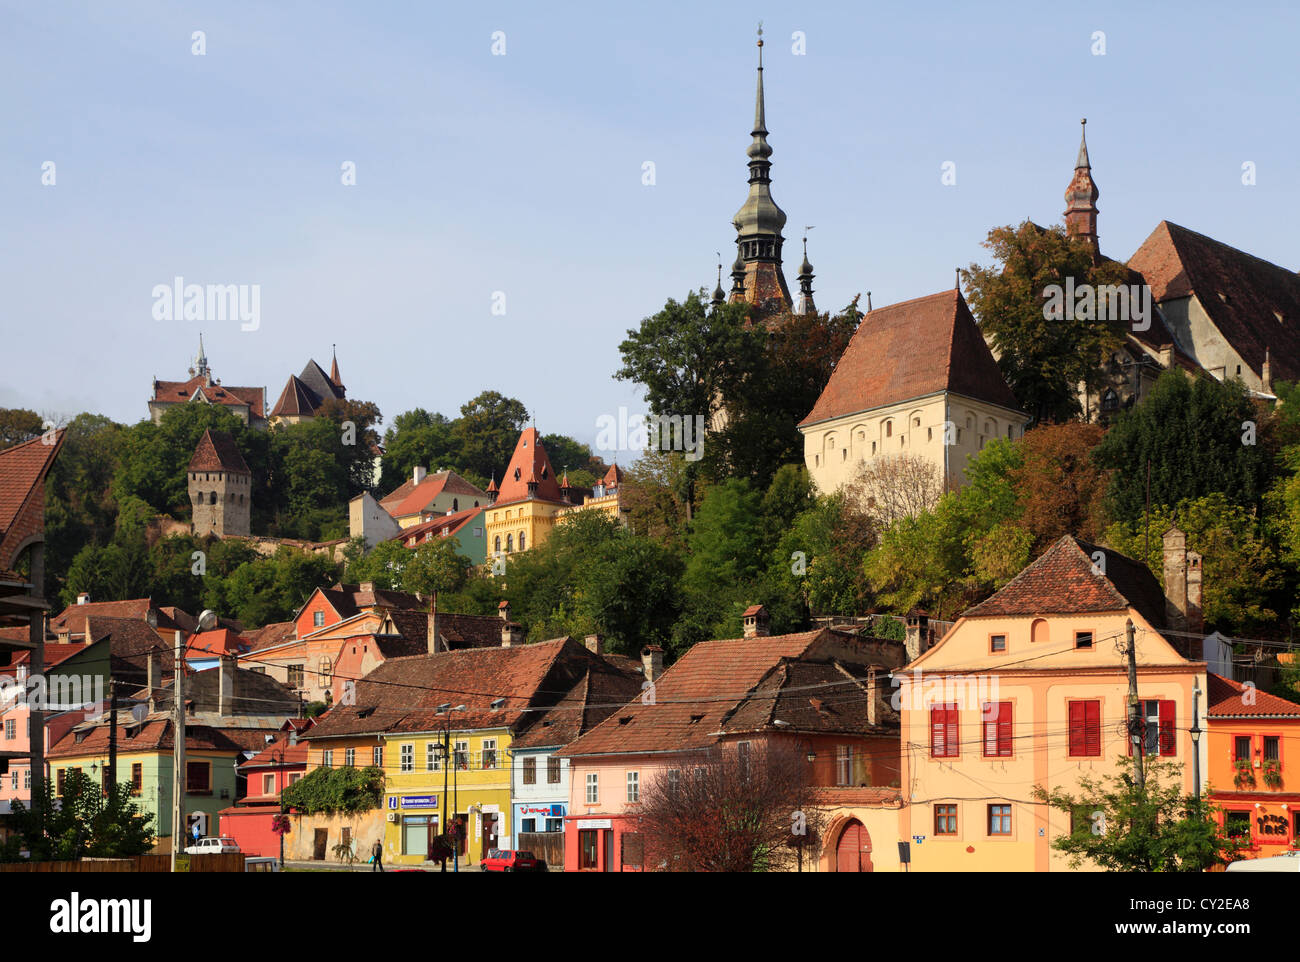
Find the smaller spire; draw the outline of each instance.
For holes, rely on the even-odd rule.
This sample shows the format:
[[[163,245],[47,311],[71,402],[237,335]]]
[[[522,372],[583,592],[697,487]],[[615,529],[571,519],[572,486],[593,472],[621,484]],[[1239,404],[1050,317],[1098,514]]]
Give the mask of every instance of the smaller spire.
[[[957,267],[955,270],[955,289],[960,291],[960,278],[961,268]]]
[[[1081,118],[1081,142],[1076,164],[1076,169],[1090,169],[1090,164],[1086,142],[1086,118]]]
[[[715,306],[722,304],[725,299],[725,295],[721,285],[721,280],[722,266],[719,252],[719,260],[717,266],[717,283],[713,292],[711,300],[711,304]]]
[[[199,348],[197,357],[195,359],[195,366],[192,372],[204,378],[210,384],[210,369],[206,358],[202,332],[200,332],[199,339]]]
[[[332,362],[330,376],[335,385],[341,386],[341,379],[337,362],[336,349],[336,344],[332,344]]]
[[[870,313],[872,309],[871,295],[872,297],[871,291],[867,291],[867,312]]]
[[[812,280],[815,276],[807,255],[807,231],[814,228],[810,225],[805,227],[805,232],[803,238],[803,257],[797,277],[800,289],[800,313],[805,315],[817,313],[813,298]]]

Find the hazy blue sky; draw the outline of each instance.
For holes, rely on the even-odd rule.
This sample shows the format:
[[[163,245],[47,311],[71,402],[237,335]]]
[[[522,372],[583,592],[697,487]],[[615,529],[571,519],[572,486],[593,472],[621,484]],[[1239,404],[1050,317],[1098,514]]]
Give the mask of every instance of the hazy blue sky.
[[[673,297],[715,281],[715,250],[728,265],[736,252],[730,220],[746,195],[745,149],[752,124],[756,17],[763,17],[774,199],[787,211],[787,276],[793,286],[802,226],[810,223],[818,305],[835,309],[869,289],[877,306],[951,287],[955,267],[985,258],[980,243],[991,226],[1031,219],[1057,224],[1086,115],[1104,252],[1124,260],[1164,218],[1292,268],[1300,267],[1296,42],[1300,15],[1281,4],[774,4],[116,3],[0,2],[0,228],[5,358],[0,368],[0,404],[65,414],[91,409],[128,422],[145,417],[151,377],[182,379],[202,326],[213,371],[228,384],[266,386],[269,404],[311,356],[326,366],[333,341],[349,395],[375,401],[389,418],[416,405],[454,415],[465,400],[489,387],[522,399],[542,429],[594,440],[596,418],[639,403],[635,387],[612,380],[624,332]],[[188,282],[261,285],[261,328],[243,333],[238,322],[154,321],[152,289],[180,275]],[[339,183],[344,161],[356,163],[357,186]],[[943,162],[956,163],[957,186],[941,185]],[[41,185],[43,162],[56,162],[57,185]],[[1257,164],[1257,185],[1242,186],[1243,162]],[[191,54],[193,31],[206,32],[206,55]],[[642,162],[655,162],[656,185],[642,186]],[[491,314],[493,291],[506,293],[506,315]],[[505,33],[506,56],[492,56],[492,33]],[[1092,55],[1094,31],[1105,31],[1105,56]],[[806,55],[792,53],[793,32],[805,32]]]

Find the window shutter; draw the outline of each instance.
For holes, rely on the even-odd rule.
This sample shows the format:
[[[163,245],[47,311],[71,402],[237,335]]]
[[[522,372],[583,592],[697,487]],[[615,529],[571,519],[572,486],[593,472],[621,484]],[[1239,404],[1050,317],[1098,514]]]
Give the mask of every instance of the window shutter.
[[[1086,703],[1085,720],[1086,750],[1089,755],[1101,755],[1100,714],[1101,701],[1091,701]]]
[[[1013,710],[1011,702],[999,703],[997,725],[997,751],[1000,756],[1008,756],[1012,754],[1012,714]]]
[[[1176,703],[1171,700],[1161,700],[1159,704],[1159,753],[1163,756],[1172,756],[1176,754]]]
[[[1084,714],[1085,702],[1069,702],[1069,756],[1080,756],[1084,754]]]
[[[946,754],[944,743],[944,722],[945,710],[935,705],[931,710],[931,750],[932,756],[941,757]]]

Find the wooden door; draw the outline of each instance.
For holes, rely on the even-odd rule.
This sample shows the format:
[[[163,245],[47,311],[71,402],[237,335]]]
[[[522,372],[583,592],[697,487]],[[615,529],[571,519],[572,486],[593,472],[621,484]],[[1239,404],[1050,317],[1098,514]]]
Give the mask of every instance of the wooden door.
[[[316,860],[324,860],[326,857],[327,841],[327,830],[322,828],[316,828],[314,835],[314,841],[313,858]]]
[[[870,858],[871,845],[869,836],[864,826],[856,819],[850,821],[842,831],[836,849],[836,872],[859,872],[872,870]]]

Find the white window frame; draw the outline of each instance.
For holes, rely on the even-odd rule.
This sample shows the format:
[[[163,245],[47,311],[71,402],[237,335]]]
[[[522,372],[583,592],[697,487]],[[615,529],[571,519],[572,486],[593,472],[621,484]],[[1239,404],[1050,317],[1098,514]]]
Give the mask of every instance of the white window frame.
[[[599,773],[595,772],[587,772],[585,782],[585,794],[586,804],[591,805],[599,804]]]
[[[481,768],[484,770],[494,770],[498,767],[497,750],[497,739],[482,739],[480,756],[481,762]],[[489,756],[491,760],[491,764],[489,764]]]
[[[333,749],[326,749],[322,751],[322,767],[329,768],[333,768],[333,757],[334,753]]]
[[[410,773],[414,771],[414,743],[402,743],[400,747],[400,773]]]
[[[439,742],[431,741],[426,743],[426,771],[440,771],[442,766],[442,754],[444,746]]]
[[[345,767],[355,767],[355,748],[351,747],[345,748],[345,759],[344,761]]]
[[[626,772],[627,802],[632,804],[639,803],[639,771],[635,771]]]

